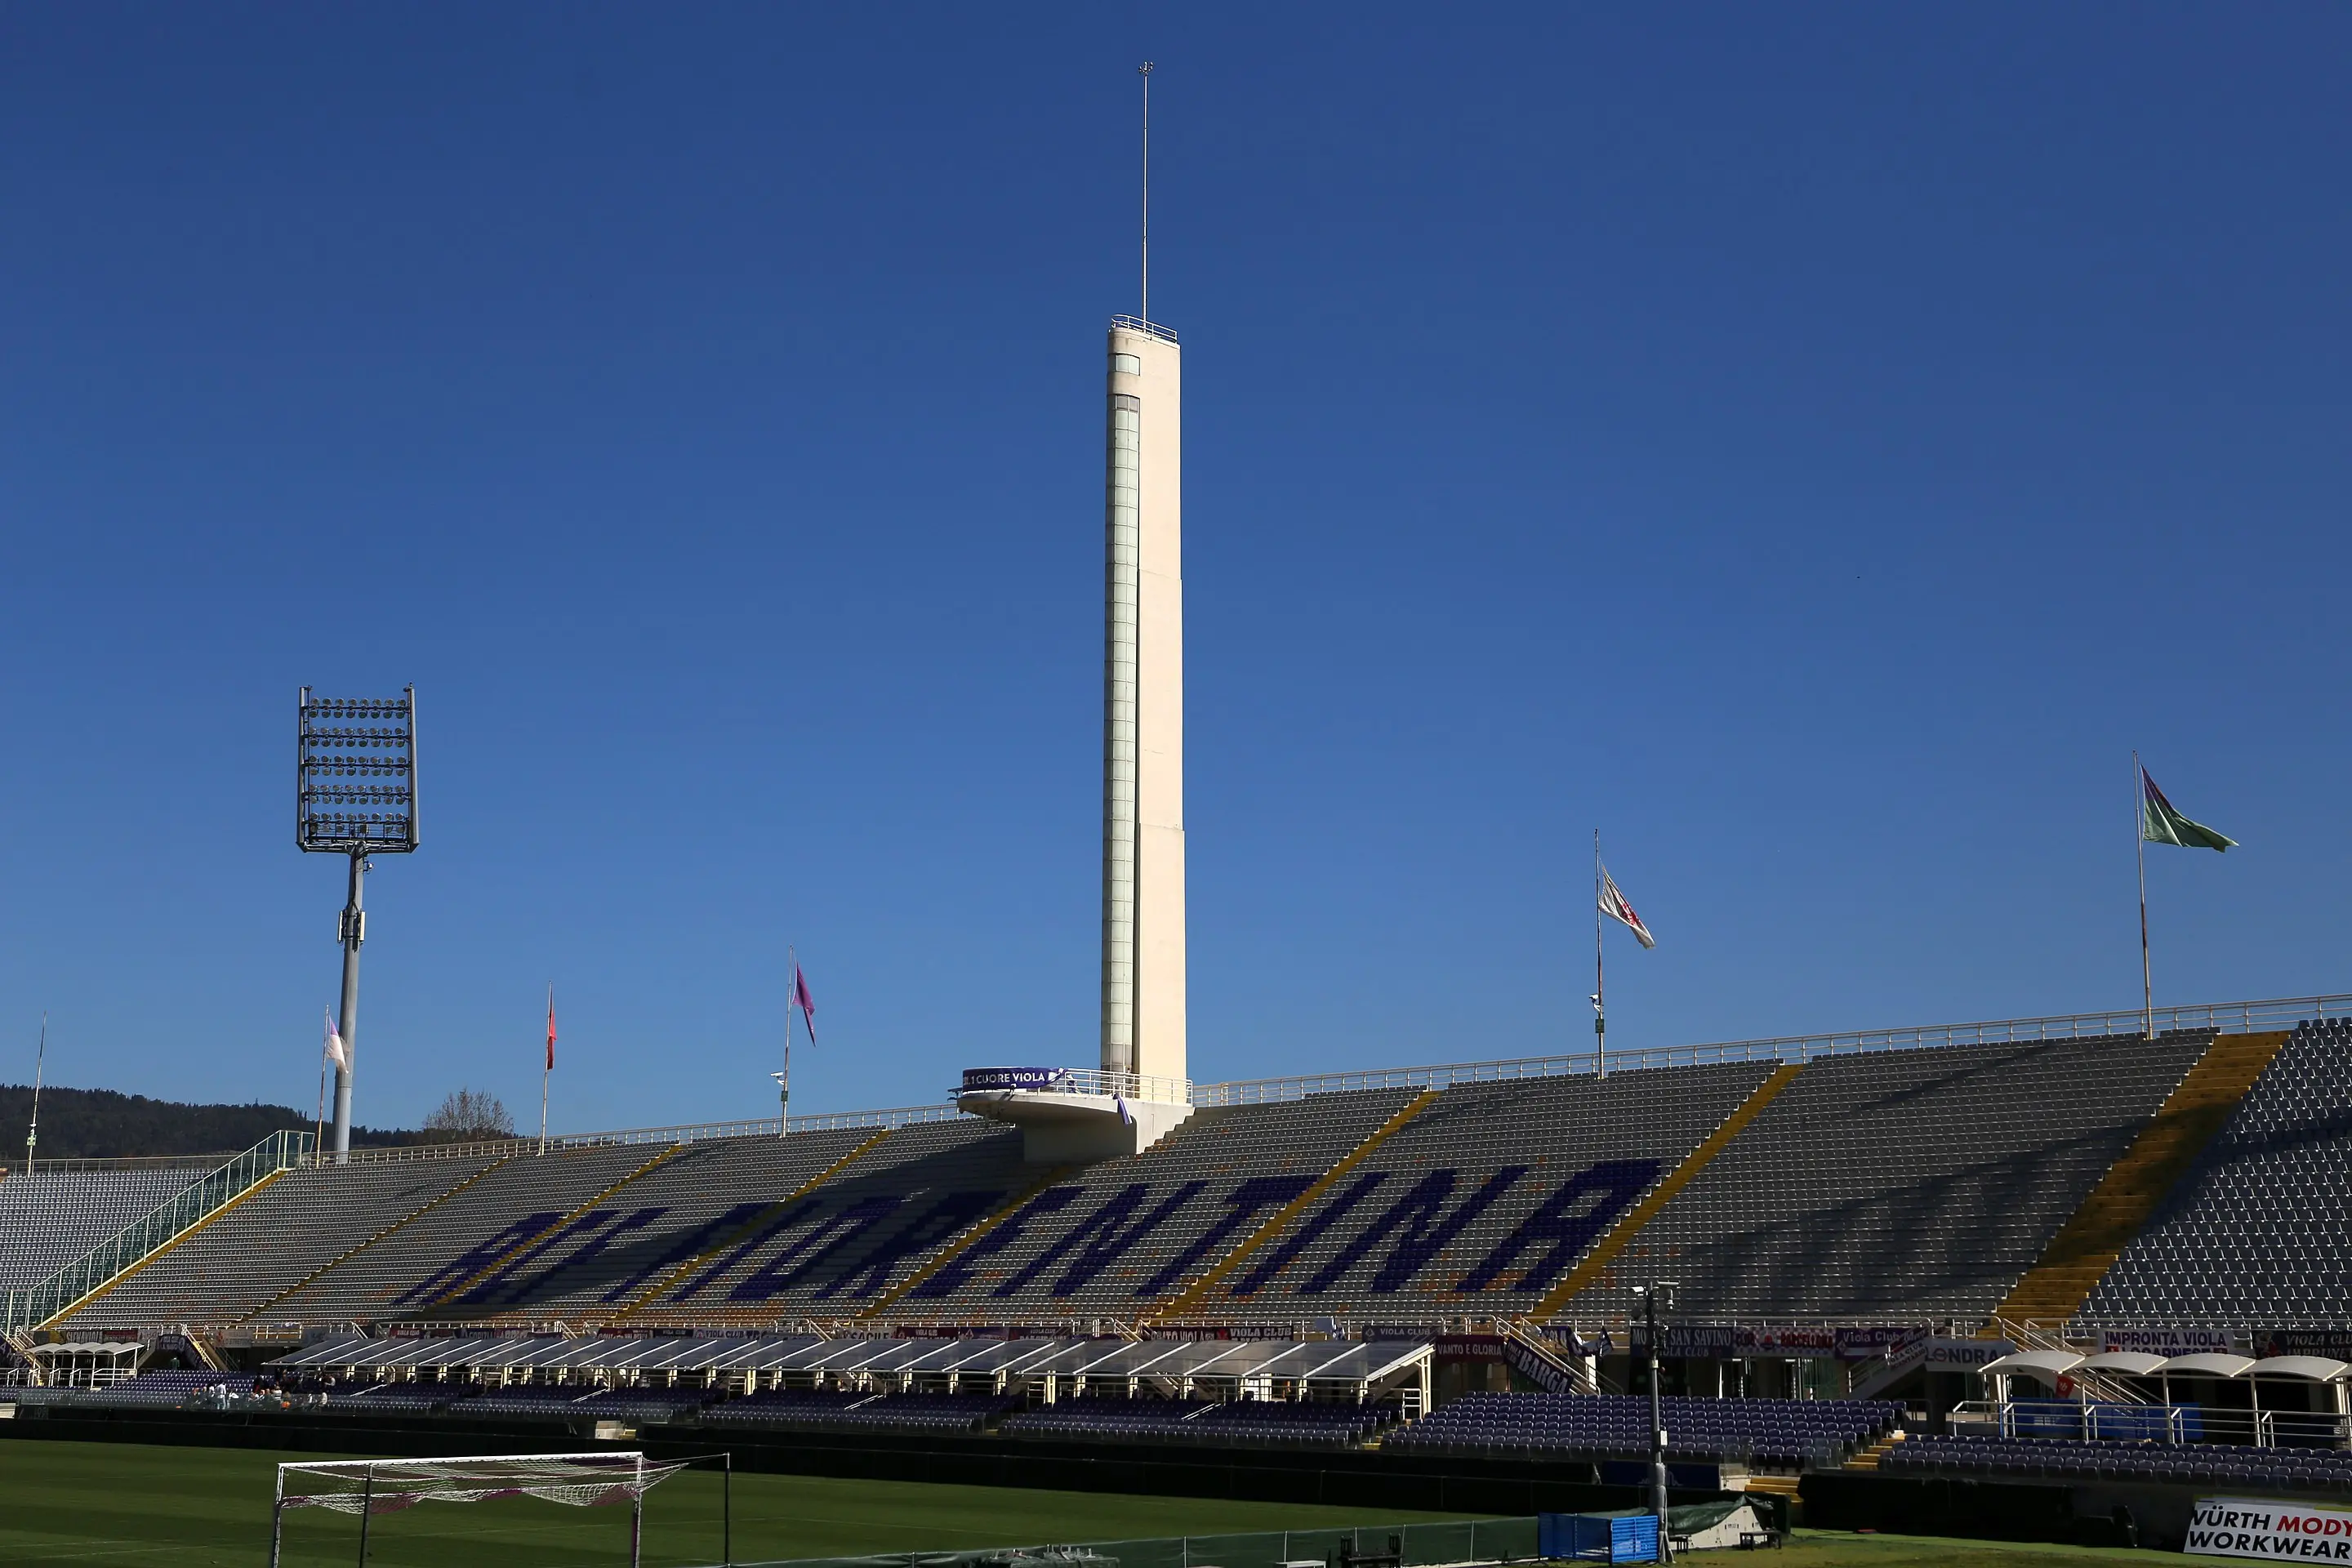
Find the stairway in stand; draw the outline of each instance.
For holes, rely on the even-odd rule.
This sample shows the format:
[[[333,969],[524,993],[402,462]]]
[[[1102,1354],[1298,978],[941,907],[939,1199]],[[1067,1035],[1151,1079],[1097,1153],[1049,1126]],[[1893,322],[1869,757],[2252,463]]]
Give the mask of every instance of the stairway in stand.
[[[2060,1324],[2071,1318],[2179,1178],[2189,1169],[2289,1037],[2285,1031],[2219,1036],[2109,1172],[1996,1310],[1995,1318],[2008,1323]]]
[[[1846,1460],[1843,1468],[1850,1471],[1874,1471],[1877,1469],[1884,1456],[1902,1439],[1891,1435],[1880,1438],[1865,1448],[1855,1453]]]
[[[1751,1494],[1776,1495],[1795,1498],[1799,1492],[1800,1478],[1796,1475],[1763,1474],[1751,1474],[1747,1479],[1746,1490]]]

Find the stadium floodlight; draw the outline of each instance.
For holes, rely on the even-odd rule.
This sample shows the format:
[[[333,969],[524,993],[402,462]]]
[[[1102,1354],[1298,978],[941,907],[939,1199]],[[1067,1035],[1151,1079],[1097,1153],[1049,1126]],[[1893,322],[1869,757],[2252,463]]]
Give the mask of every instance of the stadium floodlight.
[[[364,934],[362,884],[373,853],[413,853],[419,842],[415,688],[392,700],[314,698],[310,687],[300,688],[298,703],[298,847],[305,853],[342,853],[349,860],[347,899],[337,933],[344,952],[337,1029],[341,1050],[336,1071],[332,1147],[339,1162],[348,1153],[357,1029],[359,955]]]
[[[1658,1316],[1662,1307],[1671,1312],[1678,1288],[1677,1281],[1654,1281],[1632,1286],[1633,1294],[1644,1311],[1646,1326],[1645,1342],[1651,1409],[1651,1438],[1653,1509],[1656,1518],[1658,1562],[1670,1563],[1674,1559],[1670,1539],[1665,1452],[1669,1436],[1663,1424],[1661,1377],[1661,1332]]]

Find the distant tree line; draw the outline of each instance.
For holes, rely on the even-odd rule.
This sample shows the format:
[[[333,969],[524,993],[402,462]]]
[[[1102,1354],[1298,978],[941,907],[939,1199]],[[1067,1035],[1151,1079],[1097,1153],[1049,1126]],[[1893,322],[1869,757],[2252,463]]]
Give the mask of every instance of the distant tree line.
[[[37,1159],[124,1158],[222,1152],[245,1149],[283,1129],[314,1130],[313,1117],[289,1107],[255,1102],[242,1105],[181,1103],[112,1091],[45,1086],[41,1092]],[[0,1164],[18,1168],[24,1158],[24,1139],[32,1111],[33,1092],[27,1085],[0,1085]],[[425,1141],[429,1135],[416,1131],[353,1127],[354,1146],[377,1146]]]

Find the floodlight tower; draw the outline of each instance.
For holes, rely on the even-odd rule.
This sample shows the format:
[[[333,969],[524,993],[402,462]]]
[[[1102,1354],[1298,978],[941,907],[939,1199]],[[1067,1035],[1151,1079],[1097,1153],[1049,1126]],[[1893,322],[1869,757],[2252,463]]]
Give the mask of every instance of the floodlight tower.
[[[419,844],[414,686],[397,699],[316,699],[308,686],[299,692],[297,846],[304,852],[344,854],[349,862],[347,900],[338,929],[343,953],[338,1026],[344,1053],[336,1073],[332,1145],[338,1163],[348,1153],[357,1029],[359,956],[364,934],[362,884],[373,853],[412,853]]]

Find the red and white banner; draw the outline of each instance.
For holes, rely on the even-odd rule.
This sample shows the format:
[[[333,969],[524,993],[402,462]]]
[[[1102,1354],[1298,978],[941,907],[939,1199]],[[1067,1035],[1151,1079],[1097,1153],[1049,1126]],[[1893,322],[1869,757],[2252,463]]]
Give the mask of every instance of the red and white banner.
[[[2185,1552],[2269,1561],[2352,1563],[2352,1509],[2332,1505],[2222,1497],[2199,1499],[2193,1508],[2184,1544]]]

